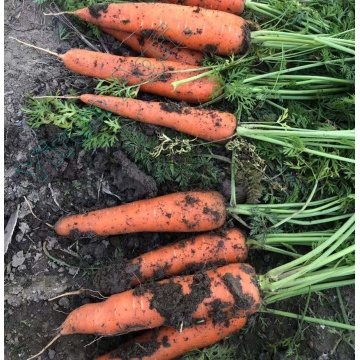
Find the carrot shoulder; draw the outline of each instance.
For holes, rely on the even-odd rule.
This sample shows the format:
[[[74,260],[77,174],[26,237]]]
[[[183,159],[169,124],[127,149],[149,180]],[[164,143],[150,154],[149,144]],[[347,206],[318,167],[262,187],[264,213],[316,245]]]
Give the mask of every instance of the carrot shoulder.
[[[199,109],[188,106],[184,106],[162,102],[148,102],[135,99],[85,94],[80,96],[80,100],[86,103],[99,107],[103,109],[138,121],[167,127],[208,141],[223,141],[233,136],[236,128],[236,117],[230,113],[206,109]]]
[[[211,230],[219,227],[224,224],[226,217],[226,210],[223,197],[219,193],[210,191],[194,191],[192,192],[183,192],[170,194],[150,199],[142,200],[114,207],[89,212],[85,214],[74,215],[62,218],[54,226],[55,231],[60,235],[66,236],[70,235],[72,231],[83,233],[92,233],[103,236],[125,233],[142,232],[182,232],[205,231]]]
[[[116,264],[101,268],[97,273],[94,281],[98,291],[105,295],[110,295],[125,291],[150,279],[159,280],[163,278],[178,275],[183,272],[194,272],[205,268],[208,266],[219,266],[239,262],[245,262],[247,255],[247,248],[245,235],[239,230],[234,228],[226,231],[223,235],[209,234],[203,234],[186,239],[160,248],[137,257],[121,266]]]
[[[261,304],[260,292],[256,282],[256,278],[254,270],[250,265],[237,263],[206,271],[200,272],[194,275],[180,276],[158,282],[146,284],[133,290],[129,290],[112,296],[103,302],[87,304],[72,311],[61,326],[59,335],[80,334],[95,334],[108,336],[157,327],[164,325],[174,327],[179,329],[191,326],[201,319],[215,323],[228,324],[229,320],[235,317],[247,317],[257,311]]]
[[[183,64],[194,65],[201,65],[204,59],[204,55],[200,52],[193,50],[186,49],[180,45],[167,42],[147,37],[142,35],[140,36],[134,33],[104,28],[100,27],[101,31],[111,35],[134,50],[147,57],[162,60],[175,61]]]
[[[119,348],[107,354],[100,356],[95,360],[129,360],[141,358],[143,360],[170,360],[189,352],[194,349],[200,349],[213,344],[241,329],[246,324],[247,318],[234,318],[229,320],[229,324],[215,324],[210,321],[184,329],[180,332],[179,330],[169,327],[161,327],[157,330],[149,331],[120,346]]]
[[[205,9],[198,7],[159,3],[129,3],[96,5],[70,12],[85,21],[107,28],[140,34],[154,32],[159,36],[166,38],[189,49],[222,55],[237,54],[245,49],[249,41],[249,27],[245,20],[238,16],[221,11]]]

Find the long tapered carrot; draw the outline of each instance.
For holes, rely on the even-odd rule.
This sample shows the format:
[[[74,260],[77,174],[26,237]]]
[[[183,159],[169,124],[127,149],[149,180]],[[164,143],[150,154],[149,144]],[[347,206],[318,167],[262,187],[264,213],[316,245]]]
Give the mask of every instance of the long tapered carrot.
[[[238,262],[245,262],[247,255],[247,248],[245,235],[240,230],[233,228],[225,232],[224,235],[208,234],[203,234],[186,239],[160,248],[137,257],[126,263],[125,266],[116,264],[101,268],[97,273],[94,281],[98,290],[105,295],[110,295],[122,292],[140,284],[150,279],[158,280],[179,274],[185,271],[195,271],[211,266],[217,265],[218,266]]]
[[[69,236],[72,232],[79,233],[93,233],[102,236],[124,233],[145,232],[200,232],[216,229],[224,224],[226,217],[226,210],[224,200],[220,193],[213,191],[194,191],[190,192],[180,192],[134,202],[113,207],[89,212],[85,214],[73,215],[62,218],[54,226],[55,231],[60,235]]]
[[[243,13],[245,8],[245,0],[157,0],[160,2],[169,3],[187,6],[197,6],[201,8],[216,10],[222,11],[234,14],[239,15]]]
[[[170,326],[180,329],[191,326],[202,320],[218,323],[228,324],[230,319],[238,317],[247,317],[257,311],[261,305],[261,300],[259,288],[257,284],[255,271],[249,264],[237,263],[202,272],[192,275],[175,277],[146,285],[111,296],[103,302],[86,304],[72,311],[61,326],[58,334],[50,343],[51,344],[61,336],[73,334],[95,334],[108,336],[146,329],[152,329],[163,325]],[[38,356],[50,345],[48,344],[42,351],[31,358]]]
[[[190,50],[175,44],[159,40],[155,40],[151,37],[140,36],[132,33],[100,27],[101,31],[111,35],[134,50],[149,58],[154,58],[160,60],[176,61],[183,64],[194,65],[201,65],[204,60],[204,55],[200,52],[194,50]]]
[[[233,114],[214,110],[197,108],[161,102],[150,102],[129,98],[122,98],[88,94],[80,95],[80,100],[84,102],[125,117],[135,120],[156,125],[164,126],[208,141],[213,141],[224,142],[234,135],[237,123],[236,118]]]
[[[218,95],[221,87],[219,78],[201,77],[196,80],[189,82],[178,87],[174,90],[172,82],[183,80],[201,74],[202,71],[196,71],[199,67],[191,65],[184,65],[177,62],[169,61],[162,61],[151,58],[118,56],[105,53],[91,51],[80,49],[72,49],[63,54],[58,54],[15,39],[17,41],[28,46],[47,52],[60,58],[68,69],[76,73],[87,76],[103,79],[117,78],[119,81],[123,81],[128,85],[135,85],[140,84],[140,90],[146,92],[152,93],[181,101],[185,101],[191,103],[201,103],[209,101],[216,95]]]
[[[159,36],[167,38],[177,44],[181,44],[190,49],[221,55],[237,54],[245,49],[249,40],[249,28],[247,22],[239,16],[221,11],[212,10],[196,7],[159,3],[130,3],[96,5],[66,13],[74,15],[83,20],[102,27],[139,34],[153,32]]]
[[[117,349],[109,353],[96,358],[96,360],[135,360],[139,359],[144,360],[170,360],[189,352],[194,349],[200,349],[213,344],[243,328],[248,318],[234,318],[229,320],[229,324],[214,324],[210,321],[184,329],[181,331],[171,327],[161,327],[156,330],[150,330],[126,343],[122,345]]]

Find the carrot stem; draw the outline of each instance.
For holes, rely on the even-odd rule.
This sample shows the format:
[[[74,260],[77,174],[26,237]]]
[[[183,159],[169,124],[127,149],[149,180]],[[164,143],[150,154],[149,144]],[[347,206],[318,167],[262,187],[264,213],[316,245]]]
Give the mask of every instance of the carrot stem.
[[[269,309],[268,308],[264,309],[260,309],[259,312],[271,314],[278,315],[305,321],[331,327],[335,327],[353,331],[355,331],[355,326],[328,320],[321,319],[305,316],[299,315],[292,313],[273,309]],[[332,286],[335,287],[336,283],[333,283]],[[352,282],[348,283],[352,285]],[[338,286],[342,286],[344,285],[340,285]]]

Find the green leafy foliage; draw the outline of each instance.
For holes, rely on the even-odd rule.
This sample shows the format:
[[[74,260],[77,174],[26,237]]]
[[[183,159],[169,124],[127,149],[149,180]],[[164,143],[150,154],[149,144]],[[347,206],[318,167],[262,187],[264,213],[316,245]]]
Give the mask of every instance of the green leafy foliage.
[[[161,152],[155,157],[154,152],[162,143],[161,139],[155,134],[147,136],[144,131],[144,125],[133,122],[93,106],[79,106],[73,101],[69,100],[63,101],[55,97],[38,100],[29,98],[28,107],[23,109],[28,118],[28,124],[35,129],[51,124],[67,131],[69,137],[74,137],[80,141],[85,150],[95,150],[99,148],[108,148],[116,146],[121,146],[129,157],[147,173],[154,177],[155,181],[164,188],[178,187],[183,190],[194,188],[210,189],[219,185],[224,178],[225,172],[222,164],[213,159],[208,146],[190,146],[191,138],[170,130],[166,131],[168,138],[177,138],[179,142],[188,142],[190,147],[187,153],[176,151],[172,153]],[[116,86],[111,86],[110,96],[117,91]]]

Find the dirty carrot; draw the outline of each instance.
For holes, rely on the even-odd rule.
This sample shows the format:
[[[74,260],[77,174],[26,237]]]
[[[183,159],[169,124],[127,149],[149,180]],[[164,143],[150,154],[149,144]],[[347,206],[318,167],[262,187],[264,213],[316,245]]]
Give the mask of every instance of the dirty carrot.
[[[117,349],[109,353],[96,358],[96,360],[128,360],[141,358],[143,360],[170,360],[189,352],[194,349],[200,349],[211,345],[239,330],[246,324],[247,318],[234,318],[229,320],[229,324],[218,323],[216,324],[210,321],[183,329],[182,332],[174,328],[168,327],[161,327],[157,330],[150,330],[126,343],[122,345]]]
[[[243,13],[245,8],[245,0],[158,0],[159,2],[176,4],[180,5],[198,7],[206,9],[209,9],[221,11],[239,15]]]
[[[72,234],[87,233],[103,236],[125,233],[144,232],[201,232],[216,229],[224,224],[226,217],[226,210],[224,200],[220,193],[213,191],[192,191],[175,193],[138,201],[109,208],[88,212],[89,213],[68,216],[61,219],[55,224],[54,229],[60,235],[67,236]]]
[[[160,60],[176,61],[183,64],[194,65],[201,65],[204,59],[204,55],[200,52],[194,50],[190,50],[175,44],[150,38],[123,31],[109,29],[100,27],[101,31],[113,36],[115,38],[131,48],[135,51],[149,58],[154,58]]]
[[[160,248],[137,257],[133,259],[125,264],[116,264],[101,268],[96,275],[94,281],[98,290],[105,295],[110,295],[122,292],[140,284],[150,279],[160,280],[162,278],[180,274],[185,271],[193,271],[203,269],[207,266],[222,265],[239,262],[245,262],[247,255],[247,248],[245,235],[239,230],[234,228],[226,231],[223,235],[209,234],[203,234],[186,239]]]
[[[134,290],[130,290],[113,295],[103,302],[86,304],[72,311],[61,326],[57,336],[39,353],[29,359],[36,358],[61,336],[75,334],[95,334],[107,336],[158,327],[163,325],[183,329],[193,325],[200,319],[207,321],[226,323],[234,317],[246,317],[256,312],[261,304],[260,292],[255,279],[255,271],[249,264],[237,263],[206,271],[200,272],[194,275],[180,276],[158,282],[140,286]]]
[[[162,102],[150,102],[129,98],[123,98],[88,94],[80,95],[80,100],[84,102],[125,117],[135,120],[156,125],[164,126],[208,141],[223,141],[228,139],[234,135],[236,127],[236,117],[230,113],[214,110],[197,108]]]
[[[140,90],[146,92],[152,93],[181,101],[185,101],[191,103],[201,103],[206,102],[213,98],[220,89],[220,79],[215,77],[203,76],[194,81],[189,82],[175,90],[171,83],[175,81],[182,81],[195,75],[200,75],[202,71],[196,71],[199,67],[191,65],[186,65],[171,61],[160,61],[152,58],[130,57],[126,57],[80,49],[72,49],[63,54],[59,54],[23,42],[19,40],[15,39],[19,42],[28,46],[44,51],[61,59],[69,70],[82,75],[103,79],[107,79],[114,78],[129,85],[140,85]]]
[[[175,43],[194,50],[221,55],[226,55],[241,53],[247,46],[249,31],[249,27],[246,21],[238,16],[220,11],[205,9],[198,7],[184,6],[172,4],[154,3],[129,3],[98,5],[94,5],[71,12],[64,12],[74,15],[83,20],[101,27],[129,32],[134,32],[139,35],[144,34],[155,34]],[[50,15],[60,15],[58,14],[46,14]]]

